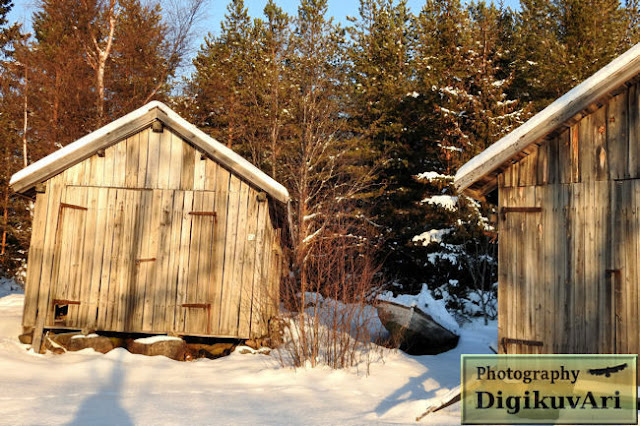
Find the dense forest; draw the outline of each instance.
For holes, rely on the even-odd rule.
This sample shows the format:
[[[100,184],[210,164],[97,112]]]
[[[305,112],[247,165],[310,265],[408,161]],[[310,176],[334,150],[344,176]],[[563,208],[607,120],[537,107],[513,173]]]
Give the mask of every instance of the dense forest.
[[[303,290],[327,287],[341,293],[365,275],[369,283],[385,283],[403,291],[417,292],[425,282],[455,305],[459,297],[484,302],[494,294],[496,237],[490,219],[491,207],[455,193],[451,180],[458,167],[640,40],[639,0],[521,0],[518,11],[482,1],[426,0],[421,10],[409,10],[404,0],[360,0],[359,14],[342,27],[327,16],[327,0],[300,0],[297,15],[286,15],[275,0],[267,0],[262,18],[251,18],[242,0],[231,0],[220,28],[212,28],[195,54],[189,52],[195,22],[206,7],[223,7],[196,0],[174,2],[175,10],[163,9],[159,2],[136,0],[36,0],[31,33],[6,19],[13,2],[0,0],[0,162],[0,273],[19,277],[25,267],[30,228],[30,199],[11,192],[8,184],[12,173],[151,100],[161,100],[221,142],[240,153],[288,188],[291,194],[291,276]],[[189,73],[179,71],[192,60]]]

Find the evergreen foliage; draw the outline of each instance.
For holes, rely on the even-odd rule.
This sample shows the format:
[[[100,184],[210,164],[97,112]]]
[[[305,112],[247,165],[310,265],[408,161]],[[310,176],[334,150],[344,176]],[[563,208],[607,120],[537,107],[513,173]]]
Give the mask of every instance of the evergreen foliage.
[[[22,166],[23,104],[28,103],[28,163],[154,98],[168,100],[194,123],[284,184],[292,195],[292,251],[294,279],[305,289],[323,284],[320,262],[328,241],[338,241],[355,260],[374,248],[386,282],[395,282],[401,291],[418,291],[425,282],[454,301],[474,293],[478,299],[492,293],[495,280],[494,230],[486,218],[492,209],[455,192],[451,178],[461,165],[640,40],[639,0],[522,0],[517,12],[482,1],[426,0],[421,10],[410,11],[405,0],[360,0],[359,14],[344,29],[327,17],[327,0],[300,0],[297,14],[289,17],[274,0],[267,0],[262,17],[252,19],[243,0],[230,0],[220,30],[212,29],[195,56],[193,73],[184,79],[184,90],[176,94],[172,79],[180,62],[178,45],[161,8],[154,1],[120,0],[115,3],[113,47],[105,61],[104,94],[100,100],[96,64],[90,60],[109,40],[109,1],[39,0],[33,20],[34,35],[28,39],[5,19],[12,2],[0,0],[0,50],[3,55],[0,127],[5,161],[0,181],[6,196],[9,176]],[[14,247],[12,266],[3,259],[2,270],[12,271],[25,260],[28,213],[7,201],[1,206],[15,222],[5,228]]]

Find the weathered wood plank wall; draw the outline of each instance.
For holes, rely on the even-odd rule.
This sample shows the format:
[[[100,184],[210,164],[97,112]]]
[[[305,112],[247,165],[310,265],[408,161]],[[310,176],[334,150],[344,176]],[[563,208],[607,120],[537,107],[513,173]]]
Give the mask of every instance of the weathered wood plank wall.
[[[37,194],[29,259],[23,326],[32,329],[38,320],[46,327],[151,333],[172,333],[247,338],[266,334],[266,316],[276,313],[281,265],[272,258],[280,258],[280,235],[273,222],[268,201],[258,201],[260,191],[209,158],[166,127],[162,134],[144,130],[71,167],[46,182],[46,192]]]
[[[527,155],[504,170],[498,177],[499,195],[499,337],[531,341],[501,345],[500,351],[510,353],[640,353],[640,327],[637,320],[640,301],[640,167],[640,89],[634,84],[614,97],[599,109],[535,148]],[[541,342],[542,346],[537,346],[531,342]]]

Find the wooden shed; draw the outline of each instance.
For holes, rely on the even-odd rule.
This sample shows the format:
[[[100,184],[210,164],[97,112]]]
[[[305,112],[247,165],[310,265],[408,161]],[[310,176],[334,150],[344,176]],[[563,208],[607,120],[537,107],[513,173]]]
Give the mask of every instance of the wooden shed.
[[[143,107],[70,144],[15,174],[10,181],[15,191],[36,196],[28,263],[23,320],[24,333],[34,331],[34,347],[38,348],[44,328],[242,338],[266,335],[269,320],[277,313],[283,260],[281,245],[289,195],[285,188],[241,157],[184,120],[161,102],[151,102]]]
[[[455,176],[456,187],[479,199],[497,191],[499,246],[498,330],[501,353],[640,353],[640,140],[640,44],[632,48],[560,98],[520,127],[465,164]]]

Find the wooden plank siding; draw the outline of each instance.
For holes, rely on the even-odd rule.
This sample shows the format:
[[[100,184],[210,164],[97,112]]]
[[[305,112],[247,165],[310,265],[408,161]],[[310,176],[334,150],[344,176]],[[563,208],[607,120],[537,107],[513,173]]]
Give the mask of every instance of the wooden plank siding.
[[[499,217],[498,324],[498,337],[542,342],[542,346],[508,343],[499,345],[502,353],[640,353],[640,328],[637,321],[640,310],[640,157],[640,90],[635,82],[614,96],[599,108],[534,147],[529,154],[505,167],[498,175],[498,210],[507,212]]]
[[[278,233],[271,220],[269,203],[257,201],[260,190],[219,164],[166,127],[161,134],[145,129],[69,168],[46,182],[46,192],[36,196],[31,249],[29,254],[23,325],[26,331],[41,328],[83,329],[138,333],[168,333],[204,336],[247,338],[261,335],[267,330],[265,321],[277,312],[277,304],[269,304],[264,315],[256,310],[261,303],[252,299],[256,294],[278,298],[282,259],[275,261],[272,253]]]

